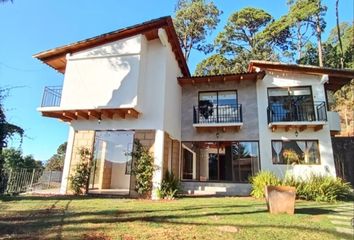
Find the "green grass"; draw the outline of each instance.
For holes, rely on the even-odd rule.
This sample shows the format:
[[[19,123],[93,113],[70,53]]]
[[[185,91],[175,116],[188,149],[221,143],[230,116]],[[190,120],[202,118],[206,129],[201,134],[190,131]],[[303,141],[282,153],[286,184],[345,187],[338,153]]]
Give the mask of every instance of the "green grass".
[[[107,198],[73,197],[48,197],[23,196],[19,197],[0,197],[0,239],[127,239],[214,239],[296,239],[317,240],[349,238],[351,236],[337,233],[327,217],[337,205],[300,201],[296,202],[296,215],[290,216],[285,214],[277,215],[271,215],[267,213],[264,201],[250,198],[236,198],[231,197],[219,198],[185,198],[172,201],[155,201]]]

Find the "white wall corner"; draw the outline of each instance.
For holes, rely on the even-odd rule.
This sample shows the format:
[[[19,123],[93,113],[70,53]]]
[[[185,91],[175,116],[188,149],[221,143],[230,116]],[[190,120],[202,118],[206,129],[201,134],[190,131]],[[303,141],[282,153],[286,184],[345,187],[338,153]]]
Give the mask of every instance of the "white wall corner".
[[[167,46],[168,44],[168,38],[166,32],[163,28],[159,28],[158,31],[158,35],[161,42],[163,46]]]
[[[323,74],[325,75],[322,75],[320,82],[322,84],[324,84],[328,82],[329,80],[329,76],[327,74]]]
[[[74,142],[74,138],[75,132],[73,127],[71,126],[69,126],[69,131],[67,145],[66,153],[64,162],[64,166],[63,171],[61,185],[60,190],[60,194],[66,194],[68,189],[68,182],[69,172],[72,155],[73,146]]]
[[[164,131],[162,130],[156,130],[155,136],[154,153],[154,165],[156,169],[154,171],[152,182],[152,200],[158,200],[159,198],[157,192],[161,185],[161,184],[163,173],[162,174],[163,168],[163,160],[164,140]]]

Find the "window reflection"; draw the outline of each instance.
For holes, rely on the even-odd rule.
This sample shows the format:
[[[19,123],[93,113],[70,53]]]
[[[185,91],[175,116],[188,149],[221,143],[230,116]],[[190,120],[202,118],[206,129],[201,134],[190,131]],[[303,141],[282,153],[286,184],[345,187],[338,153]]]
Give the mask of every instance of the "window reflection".
[[[186,180],[209,181],[247,182],[249,181],[249,177],[255,175],[259,169],[259,155],[258,142],[250,141],[242,141],[238,142],[184,142],[182,146],[184,146],[189,149],[188,151],[182,150],[182,178]],[[196,162],[195,167],[191,162]],[[190,174],[195,171],[195,174]]]

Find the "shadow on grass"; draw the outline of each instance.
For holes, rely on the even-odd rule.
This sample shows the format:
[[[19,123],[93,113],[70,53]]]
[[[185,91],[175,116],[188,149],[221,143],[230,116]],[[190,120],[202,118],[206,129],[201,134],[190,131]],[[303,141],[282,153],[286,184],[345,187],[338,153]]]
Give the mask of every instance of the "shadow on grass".
[[[256,223],[247,224],[242,222],[242,215],[266,214],[266,210],[251,208],[261,204],[229,204],[192,206],[160,209],[121,210],[86,211],[80,212],[70,208],[70,204],[73,200],[96,199],[91,197],[61,196],[46,197],[30,196],[23,197],[17,196],[8,201],[25,200],[56,200],[48,207],[40,210],[12,211],[0,216],[0,235],[11,236],[11,239],[32,239],[28,236],[42,235],[45,239],[46,234],[55,233],[55,239],[62,239],[65,234],[82,234],[95,230],[94,226],[86,227],[85,224],[96,225],[103,229],[110,226],[108,224],[142,222],[148,224],[154,223],[163,224],[169,224],[179,226],[203,226],[212,227],[225,226],[225,223],[219,223],[216,221],[207,222],[200,218],[231,216],[237,215],[241,216],[240,224],[231,223],[226,225],[247,229],[259,229],[259,231],[269,228],[280,229],[293,229],[295,234],[298,231],[320,232],[330,234],[337,237],[346,238],[352,237],[348,234],[342,233],[338,233],[334,230],[321,228],[317,226],[300,226],[295,224],[290,226],[268,223],[264,224],[260,221]],[[296,214],[318,215],[327,214],[332,214],[335,212],[327,208],[316,205],[307,205],[296,208]],[[55,206],[61,201],[67,201],[64,206]]]

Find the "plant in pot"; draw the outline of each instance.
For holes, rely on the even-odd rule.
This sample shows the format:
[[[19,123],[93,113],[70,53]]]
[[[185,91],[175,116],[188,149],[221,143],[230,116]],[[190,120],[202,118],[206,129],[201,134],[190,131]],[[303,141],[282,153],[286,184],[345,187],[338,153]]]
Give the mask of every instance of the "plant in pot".
[[[267,185],[265,188],[265,197],[267,204],[268,209],[270,213],[283,213],[294,214],[295,206],[296,192],[296,188],[292,186],[280,185],[276,186],[272,185]],[[285,180],[288,176],[288,167],[295,164],[300,163],[301,159],[295,151],[291,149],[285,149],[282,155],[284,159],[287,163],[287,169],[285,175]]]

